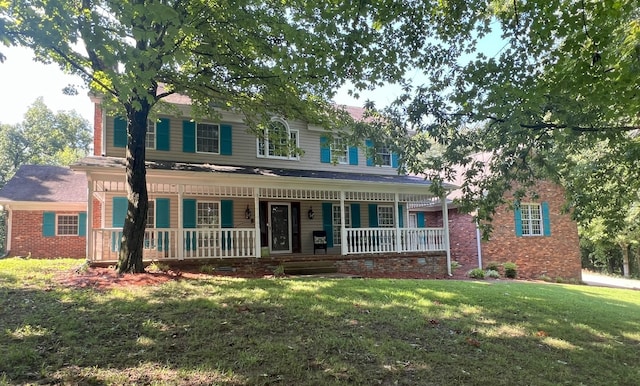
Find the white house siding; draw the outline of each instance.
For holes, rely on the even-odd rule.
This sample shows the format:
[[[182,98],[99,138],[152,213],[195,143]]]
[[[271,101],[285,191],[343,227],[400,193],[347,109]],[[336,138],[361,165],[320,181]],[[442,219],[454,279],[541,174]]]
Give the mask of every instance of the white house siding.
[[[288,122],[291,129],[297,129],[299,133],[299,146],[304,152],[298,160],[285,160],[257,157],[257,149],[256,138],[239,118],[228,115],[220,122],[201,120],[201,122],[216,123],[227,123],[232,125],[232,156],[224,155],[197,153],[183,153],[182,122],[191,119],[187,116],[177,117],[161,116],[161,118],[168,118],[170,122],[170,151],[147,150],[147,160],[172,161],[190,163],[207,163],[225,165],[252,166],[305,170],[327,170],[339,172],[349,172],[384,175],[394,175],[398,173],[394,167],[366,166],[366,151],[363,143],[358,150],[358,165],[336,165],[320,162],[320,139],[323,134],[323,131],[309,130],[307,124],[300,122]],[[125,157],[125,149],[121,147],[114,147],[114,117],[106,117],[106,156]]]

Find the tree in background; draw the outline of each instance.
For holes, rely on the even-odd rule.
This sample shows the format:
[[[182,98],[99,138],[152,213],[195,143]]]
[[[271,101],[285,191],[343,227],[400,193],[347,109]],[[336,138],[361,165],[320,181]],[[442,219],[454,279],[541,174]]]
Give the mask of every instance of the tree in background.
[[[637,133],[640,128],[640,13],[637,0],[576,1],[564,0],[540,1],[499,0],[495,1],[449,1],[450,12],[441,16],[443,28],[436,38],[446,54],[438,67],[426,62],[419,65],[425,80],[419,85],[407,84],[407,92],[385,111],[394,116],[393,123],[385,128],[393,134],[394,127],[427,134],[438,143],[446,146],[442,155],[421,158],[416,156],[430,147],[423,137],[396,135],[397,150],[403,152],[406,167],[410,172],[424,173],[436,183],[451,180],[460,170],[464,170],[462,208],[470,212],[477,208],[477,220],[490,232],[490,220],[497,206],[504,203],[504,193],[513,189],[517,198],[523,196],[539,178],[549,178],[567,186],[570,206],[574,206],[576,217],[583,225],[598,217],[623,223],[629,197],[636,197],[640,187],[640,140]],[[601,168],[578,163],[570,157],[584,157],[604,145],[610,152]],[[484,8],[471,18],[458,17],[468,6],[475,9]],[[485,152],[493,156],[480,158],[473,156]],[[586,211],[578,206],[591,202]]]
[[[148,202],[145,169],[145,133],[149,115],[164,97],[177,92],[191,97],[195,116],[216,119],[221,108],[242,113],[248,125],[256,131],[273,114],[314,123],[327,127],[345,127],[349,118],[329,103],[336,89],[349,81],[356,91],[398,80],[412,62],[427,63],[427,55],[435,65],[441,60],[439,47],[433,46],[427,38],[438,33],[440,19],[446,20],[448,6],[442,2],[393,2],[378,0],[362,2],[292,0],[282,1],[234,0],[213,1],[197,0],[132,0],[128,1],[88,0],[83,1],[43,0],[37,2],[17,1],[0,3],[1,38],[33,49],[40,60],[54,63],[83,77],[93,91],[102,96],[127,122],[126,171],[128,207],[121,243],[118,272],[142,272],[143,240]],[[478,6],[465,7],[457,16],[472,15]],[[409,31],[420,31],[420,36],[413,36]]]
[[[52,112],[45,104],[42,97],[38,97],[29,107],[22,122],[14,125],[0,124],[0,189],[10,180],[21,165],[30,164],[39,164],[67,166],[88,154],[92,143],[92,135],[89,122],[74,111],[64,111]],[[5,251],[6,239],[6,216],[3,211],[0,215],[0,251]]]

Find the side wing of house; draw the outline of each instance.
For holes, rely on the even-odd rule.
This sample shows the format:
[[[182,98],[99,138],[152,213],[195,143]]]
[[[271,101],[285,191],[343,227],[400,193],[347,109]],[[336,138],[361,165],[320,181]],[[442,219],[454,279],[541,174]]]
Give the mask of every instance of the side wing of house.
[[[0,204],[7,213],[7,232],[6,253],[11,256],[32,256],[36,258],[46,258],[63,257],[86,258],[87,208],[86,198],[87,184],[84,173],[75,173],[67,168],[41,165],[23,165],[0,192]]]

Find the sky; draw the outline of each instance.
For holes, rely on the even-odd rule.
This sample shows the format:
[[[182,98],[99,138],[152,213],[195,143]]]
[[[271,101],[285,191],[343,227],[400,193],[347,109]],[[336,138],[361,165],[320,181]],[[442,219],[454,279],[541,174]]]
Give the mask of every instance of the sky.
[[[25,48],[0,46],[0,50],[6,57],[5,63],[0,63],[0,123],[7,124],[14,124],[22,122],[24,115],[28,108],[41,95],[49,109],[55,112],[62,110],[69,111],[74,110],[90,122],[93,120],[93,107],[87,95],[88,89],[84,87],[79,77],[71,76],[63,73],[56,64],[45,64],[34,61],[31,51]],[[362,107],[367,99],[373,100],[379,108],[392,102],[399,93],[399,89],[391,87],[385,89],[363,94],[359,100],[353,98],[348,95],[346,88],[339,91],[335,99],[335,103]],[[79,92],[76,96],[63,95],[62,89],[70,84],[76,85]]]

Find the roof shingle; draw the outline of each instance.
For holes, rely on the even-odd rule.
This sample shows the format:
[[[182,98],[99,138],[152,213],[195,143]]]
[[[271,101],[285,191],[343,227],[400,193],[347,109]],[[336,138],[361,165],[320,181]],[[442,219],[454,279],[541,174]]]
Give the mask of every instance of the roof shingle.
[[[66,167],[43,165],[22,165],[11,180],[0,190],[0,202],[49,202],[72,203],[87,203],[87,183],[86,174],[82,172],[76,172]]]

